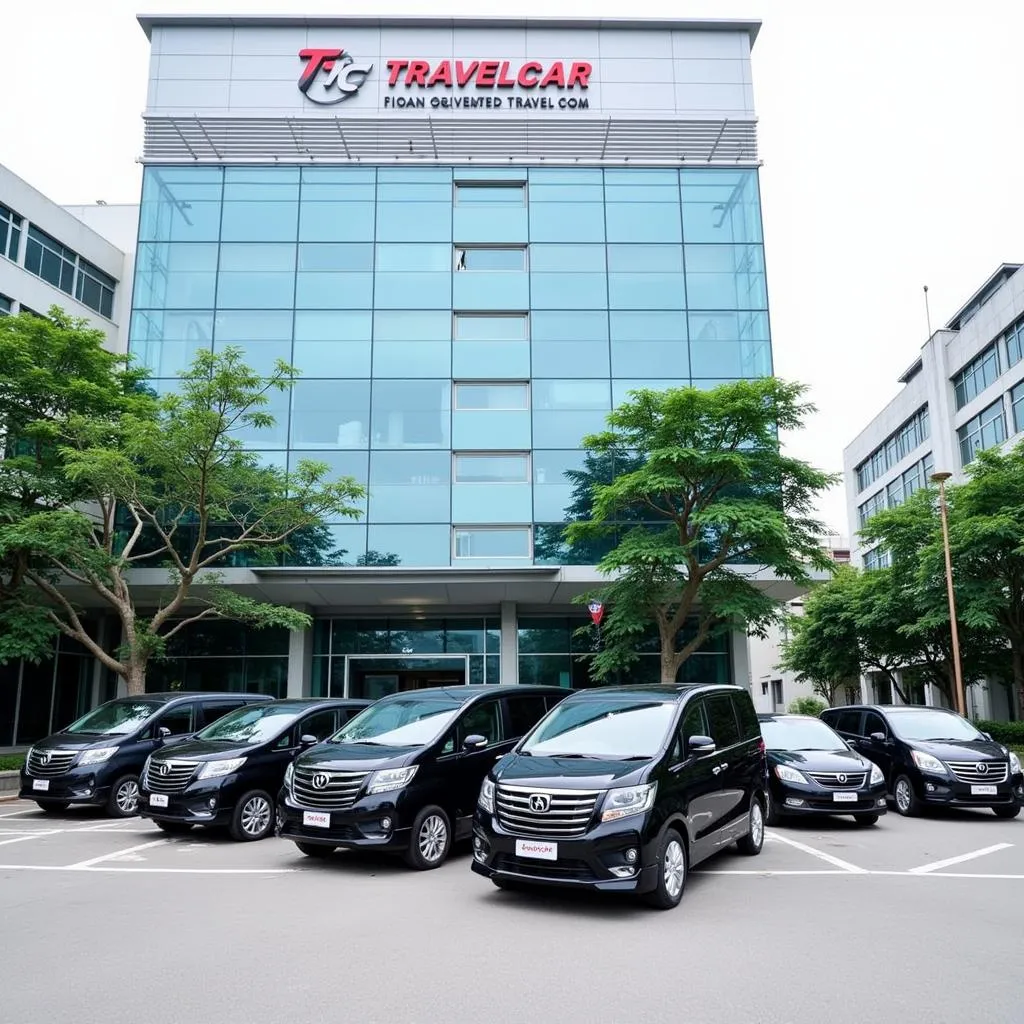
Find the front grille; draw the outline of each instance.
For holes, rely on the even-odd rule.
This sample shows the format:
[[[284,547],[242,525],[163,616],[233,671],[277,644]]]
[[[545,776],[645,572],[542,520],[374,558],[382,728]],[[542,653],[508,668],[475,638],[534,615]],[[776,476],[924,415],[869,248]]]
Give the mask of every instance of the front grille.
[[[45,750],[40,751],[33,748],[29,754],[26,766],[28,775],[36,777],[47,778],[62,775],[68,771],[79,752],[75,750]]]
[[[166,760],[152,760],[146,771],[146,784],[151,791],[159,793],[176,793],[185,789],[199,766],[199,762],[192,761]]]
[[[807,772],[806,774],[815,782],[826,788],[833,789],[857,789],[863,786],[868,774],[864,772],[848,773],[826,772]]]
[[[603,792],[599,790],[568,790],[536,789],[499,785],[496,794],[496,811],[499,822],[508,831],[525,835],[550,837],[555,839],[577,837],[585,833],[591,821],[598,800]],[[543,811],[536,809],[545,799],[550,803],[548,809]]]
[[[495,870],[528,877],[545,878],[558,878],[581,881],[592,881],[595,877],[593,871],[587,863],[581,860],[539,861],[531,861],[508,854],[496,854],[492,865]]]
[[[333,771],[310,767],[295,766],[293,784],[293,795],[303,806],[338,810],[347,809],[355,803],[369,772]],[[315,785],[314,780],[324,784]]]
[[[960,761],[947,761],[946,765],[952,773],[959,781],[976,784],[997,784],[1005,782],[1008,776],[1008,763],[996,761],[982,761],[978,762]]]

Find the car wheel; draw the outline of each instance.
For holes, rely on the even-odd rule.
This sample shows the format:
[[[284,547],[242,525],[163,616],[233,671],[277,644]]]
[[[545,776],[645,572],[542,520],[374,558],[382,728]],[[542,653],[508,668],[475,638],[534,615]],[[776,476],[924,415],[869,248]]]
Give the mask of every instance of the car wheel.
[[[108,815],[115,817],[131,817],[137,813],[139,798],[138,776],[133,775],[125,775],[116,780],[111,789],[106,808]]]
[[[295,844],[298,850],[306,856],[315,859],[324,859],[328,857],[335,851],[336,847],[328,845],[323,845],[316,843],[312,843],[296,842]]]
[[[688,873],[688,856],[685,842],[678,832],[669,828],[664,834],[659,845],[656,862],[657,868],[657,884],[655,889],[644,896],[645,901],[652,907],[662,910],[672,909],[678,905],[682,898]]]
[[[192,826],[189,822],[171,821],[155,821],[154,823],[163,832],[170,835],[183,835],[188,833],[192,830]]]
[[[921,810],[921,804],[915,793],[910,779],[906,775],[902,775],[897,778],[894,788],[894,800],[897,812],[906,817],[917,816]]]
[[[869,827],[874,825],[877,823],[879,816],[877,813],[854,814],[854,819],[857,825],[864,827]]]
[[[737,847],[740,853],[749,856],[758,855],[761,851],[764,841],[764,815],[760,799],[755,796],[752,800],[749,811],[748,833],[737,842]]]
[[[261,840],[273,832],[275,821],[275,806],[273,798],[263,791],[256,790],[245,793],[237,802],[229,825],[229,833],[232,839],[243,842]]]
[[[37,805],[44,813],[60,813],[66,811],[70,805],[69,801],[50,800],[36,800]]]
[[[1017,817],[1020,813],[1021,808],[1018,804],[1007,806],[1002,806],[994,807],[993,811],[996,816],[1002,819],[1012,819]]]
[[[406,864],[417,870],[429,870],[439,867],[447,858],[451,845],[451,831],[448,816],[440,807],[431,805],[422,809],[414,820],[411,832],[410,844],[405,856]]]

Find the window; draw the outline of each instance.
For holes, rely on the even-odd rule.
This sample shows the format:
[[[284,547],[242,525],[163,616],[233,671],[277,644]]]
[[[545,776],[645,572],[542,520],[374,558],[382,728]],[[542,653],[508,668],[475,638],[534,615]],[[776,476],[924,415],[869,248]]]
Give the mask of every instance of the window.
[[[863,491],[898,462],[929,438],[930,430],[928,407],[923,406],[880,445],[856,468],[857,490]]]
[[[487,740],[487,745],[492,746],[502,739],[500,704],[495,700],[487,700],[473,707],[457,722],[455,730],[456,738],[456,750],[461,750],[465,739],[473,735],[483,735]]]
[[[1016,386],[1010,393],[1010,397],[1014,427],[1014,432],[1017,433],[1024,431],[1024,382]]]
[[[1008,367],[1014,366],[1024,358],[1024,317],[1021,317],[1007,331],[1005,337]],[[0,234],[2,234],[2,227],[0,227]]]
[[[455,269],[459,271],[508,272],[506,271],[522,272],[526,270],[526,249],[521,247],[497,247],[493,248],[479,247],[455,247]]]
[[[730,698],[726,693],[710,697],[706,700],[707,716],[710,729],[710,734],[719,750],[732,746],[740,741],[740,735]]]
[[[30,224],[25,259],[25,269],[70,295],[73,291],[75,268],[77,257],[74,251],[64,246]]]
[[[1006,425],[1001,397],[976,416],[972,418],[957,430],[961,453],[962,465],[967,466],[978,452],[1002,443],[1006,438]]]
[[[876,513],[886,507],[886,491],[880,490],[865,502],[859,506],[858,511],[859,526],[863,527],[870,518]]]
[[[520,527],[458,527],[454,529],[454,554],[456,558],[528,558],[530,554],[530,529],[526,526]]]
[[[709,727],[705,719],[703,702],[698,701],[688,708],[680,728],[682,740],[684,745],[688,744],[691,737],[696,736],[707,736]]]
[[[863,557],[864,570],[874,570],[888,567],[891,563],[890,553],[886,550],[876,547],[865,553]]]
[[[521,182],[511,182],[503,183],[490,181],[456,183],[454,197],[456,206],[507,206],[520,207],[525,205],[525,184]]]
[[[998,347],[994,342],[958,372],[952,379],[954,387],[955,402],[957,411],[962,408],[997,380],[1001,372]]]
[[[545,699],[542,695],[525,696],[513,696],[506,698],[506,704],[510,729],[509,733],[510,737],[517,737],[524,736],[546,713]]]
[[[83,259],[80,259],[75,291],[75,297],[85,305],[108,318],[112,318],[114,290],[116,283],[114,279]]]
[[[838,732],[855,735],[862,735],[861,728],[861,721],[862,713],[859,709],[840,712],[836,718],[828,723]]]
[[[461,410],[525,410],[529,408],[529,386],[525,383],[492,383],[470,384],[455,384],[455,408]]]
[[[864,721],[864,736],[870,736],[874,733],[881,733],[887,735],[888,733],[884,719],[876,712],[872,711],[866,711]]]
[[[482,483],[489,484],[512,483],[525,483],[529,480],[528,456],[524,454],[493,455],[489,454],[456,454],[455,459],[455,483]]]
[[[10,315],[12,311],[12,300],[6,296],[0,294],[0,316],[6,315]]]
[[[301,740],[302,735],[311,735],[316,737],[318,741],[322,741],[334,733],[337,727],[337,710],[329,709],[317,712],[301,720],[295,733],[295,740]]]
[[[525,340],[528,335],[526,314],[485,315],[456,313],[454,320],[454,337],[458,340],[499,341],[508,341]]]
[[[20,240],[23,221],[21,217],[5,206],[0,205],[0,254],[13,261],[17,261]]]
[[[775,709],[779,709],[784,707],[783,683],[781,679],[771,679],[772,704]]]
[[[204,727],[216,721],[224,716],[245,706],[245,701],[241,700],[229,701],[202,702],[202,713],[200,717],[200,727]]]
[[[194,704],[188,703],[172,709],[160,717],[156,725],[155,729],[165,728],[169,729],[171,735],[183,735],[193,732],[193,718]]]

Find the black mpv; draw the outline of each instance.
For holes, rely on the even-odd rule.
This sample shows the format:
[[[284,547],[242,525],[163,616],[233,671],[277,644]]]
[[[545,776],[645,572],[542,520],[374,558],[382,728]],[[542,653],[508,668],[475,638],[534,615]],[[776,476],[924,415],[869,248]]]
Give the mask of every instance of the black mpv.
[[[682,897],[689,869],[734,841],[743,853],[757,855],[763,844],[766,772],[764,745],[750,694],[739,687],[674,685],[601,688],[578,693],[562,703],[491,770],[480,791],[473,829],[473,871],[491,878],[500,889],[535,884],[636,893],[661,910],[676,906]]]
[[[871,827],[887,809],[885,777],[877,765],[851,748],[834,730],[817,718],[792,714],[759,714],[761,730],[766,743],[769,778],[769,824],[777,824],[786,816],[851,814],[858,825]]]
[[[21,773],[20,797],[33,800],[45,811],[60,812],[73,803],[105,806],[107,813],[119,817],[134,815],[138,808],[139,777],[148,755],[166,745],[176,743],[227,713],[249,704],[271,700],[268,695],[221,692],[198,693],[177,691],[120,698],[101,705],[62,730],[31,746]]]
[[[521,685],[465,685],[397,693],[384,697],[351,720],[329,740],[299,755],[287,771],[279,799],[281,837],[293,840],[301,852],[311,857],[325,857],[337,848],[370,848],[403,855],[410,866],[424,871],[442,865],[454,841],[470,835],[473,811],[482,781],[490,767],[550,709],[569,694],[564,688]]]
[[[367,700],[283,699],[239,709],[208,726],[189,741],[154,753],[146,762],[140,781],[139,814],[154,821],[165,832],[177,834],[189,832],[193,825],[226,826],[232,838],[241,841],[260,840],[271,834],[275,824],[275,801],[288,765],[300,751],[324,740],[371,702]]]
[[[970,722],[951,710],[924,706],[873,705],[832,708],[822,712],[821,718],[856,749],[880,766],[898,812],[906,816],[918,815],[925,806],[991,808],[999,818],[1016,818],[1024,802],[1024,777],[1018,756],[975,728]]]

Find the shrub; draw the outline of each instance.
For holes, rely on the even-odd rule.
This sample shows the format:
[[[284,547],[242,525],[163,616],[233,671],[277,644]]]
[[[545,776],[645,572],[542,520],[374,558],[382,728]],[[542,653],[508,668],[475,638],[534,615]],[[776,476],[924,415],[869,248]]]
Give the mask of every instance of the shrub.
[[[789,703],[788,710],[790,713],[808,715],[816,717],[829,706],[825,701],[815,696],[804,696],[796,698]]]
[[[1009,745],[1024,746],[1024,722],[1020,721],[1008,722],[1003,722],[979,720],[974,722],[975,726],[980,730],[988,733],[998,742]]]
[[[0,771],[16,770],[21,768],[25,760],[25,754],[13,754],[11,755],[0,755]]]

